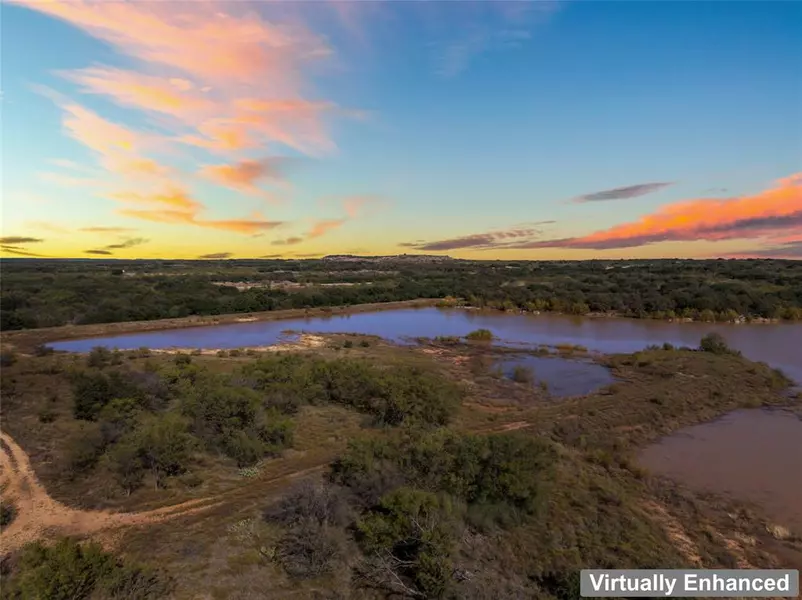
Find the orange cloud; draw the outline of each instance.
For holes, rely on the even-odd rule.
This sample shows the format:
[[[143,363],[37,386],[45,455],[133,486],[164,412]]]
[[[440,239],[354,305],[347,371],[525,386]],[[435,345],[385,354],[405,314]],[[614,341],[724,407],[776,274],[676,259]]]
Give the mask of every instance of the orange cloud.
[[[282,169],[285,159],[279,158],[266,158],[258,160],[245,160],[234,164],[206,165],[200,171],[200,175],[218,184],[251,194],[264,196],[266,192],[258,188],[256,184],[263,180],[269,180],[275,183],[282,183],[284,179]]]
[[[114,46],[122,52],[146,65],[150,72],[144,73],[103,66],[95,66],[61,74],[79,85],[82,92],[106,95],[122,106],[173,117],[177,122],[194,130],[190,132],[176,131],[174,139],[213,151],[224,152],[280,143],[302,152],[317,154],[331,151],[336,148],[323,123],[323,113],[358,116],[362,113],[340,109],[331,102],[304,99],[304,64],[333,54],[324,40],[298,23],[273,23],[233,2],[225,6],[210,2],[193,2],[185,5],[159,2],[117,3],[74,0],[66,1],[10,0],[69,23]]]
[[[346,219],[332,219],[328,220],[322,220],[315,222],[310,230],[306,235],[306,239],[310,239],[320,237],[331,231],[340,227],[346,222]]]
[[[634,247],[664,241],[679,241],[772,238],[788,234],[802,227],[802,172],[777,181],[774,187],[754,195],[725,199],[700,199],[680,202],[668,205],[634,222],[620,225],[585,236],[507,245],[506,248],[541,248],[552,247],[602,249]]]
[[[203,205],[192,198],[184,190],[174,187],[162,193],[149,194],[143,194],[131,192],[115,194],[116,199],[124,202],[145,205],[159,205],[161,208],[126,208],[118,210],[119,214],[133,218],[154,222],[170,224],[188,225],[252,235],[281,226],[283,222],[266,220],[260,217],[249,219],[233,219],[213,220],[200,218],[199,213],[204,209]]]
[[[266,179],[278,184],[282,179],[276,161],[241,160],[240,150],[280,145],[314,156],[337,149],[328,132],[327,120],[329,116],[363,117],[361,112],[342,108],[329,100],[308,98],[307,64],[332,55],[326,41],[298,22],[276,23],[262,17],[252,5],[198,1],[190,3],[136,2],[108,2],[92,0],[9,0],[14,3],[61,20],[112,46],[127,57],[130,69],[99,65],[59,73],[85,94],[102,95],[121,106],[137,110],[152,120],[153,129],[136,130],[114,123],[74,101],[49,90],[42,90],[63,109],[65,133],[91,150],[106,173],[102,183],[114,191],[107,196],[126,204],[118,214],[147,221],[194,226],[257,235],[282,223],[261,218],[208,220],[200,217],[205,207],[182,191],[187,185],[177,173],[149,155],[155,153],[186,151],[188,145],[226,156],[233,154],[226,163],[191,169],[208,179],[246,193],[264,195],[257,185]],[[345,219],[314,223],[307,237],[317,237],[344,223]]]

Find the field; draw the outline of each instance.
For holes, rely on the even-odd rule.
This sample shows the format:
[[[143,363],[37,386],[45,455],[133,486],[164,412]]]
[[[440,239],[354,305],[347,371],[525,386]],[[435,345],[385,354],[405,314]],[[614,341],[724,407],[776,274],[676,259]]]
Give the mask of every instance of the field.
[[[802,565],[802,540],[752,507],[724,498],[702,495],[647,474],[634,463],[639,448],[663,435],[742,407],[800,405],[785,392],[788,381],[771,369],[729,353],[663,349],[595,358],[610,368],[618,382],[590,396],[556,400],[537,387],[500,378],[492,366],[499,350],[482,342],[426,340],[416,347],[398,347],[374,338],[342,334],[323,337],[315,348],[299,345],[276,352],[245,352],[223,356],[135,352],[80,355],[20,355],[2,370],[3,472],[4,502],[17,497],[3,534],[5,593],[14,598],[67,568],[57,550],[48,555],[24,543],[68,537],[98,541],[116,564],[115,579],[96,573],[95,594],[132,598],[387,598],[577,598],[577,569],[591,567],[773,567]],[[121,383],[129,400],[98,391],[104,378]]]

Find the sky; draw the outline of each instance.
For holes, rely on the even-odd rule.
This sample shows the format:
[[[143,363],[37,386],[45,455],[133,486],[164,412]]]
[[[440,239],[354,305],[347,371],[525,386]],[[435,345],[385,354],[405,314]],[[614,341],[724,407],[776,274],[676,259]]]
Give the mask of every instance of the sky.
[[[438,254],[471,259],[529,259],[767,257],[802,259],[802,2],[647,1],[393,1],[114,1],[4,0],[2,7],[2,256],[105,258],[302,258],[333,254]]]

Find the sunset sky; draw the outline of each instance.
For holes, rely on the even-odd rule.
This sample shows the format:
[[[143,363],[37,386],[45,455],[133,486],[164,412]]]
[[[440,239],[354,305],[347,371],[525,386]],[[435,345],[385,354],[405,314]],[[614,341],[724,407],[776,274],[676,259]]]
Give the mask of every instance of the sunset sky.
[[[3,207],[1,255],[94,258],[305,257],[337,253],[372,254],[425,253],[477,259],[552,259],[744,256],[802,258],[802,2],[535,2],[387,2],[102,1],[6,0],[2,8]]]

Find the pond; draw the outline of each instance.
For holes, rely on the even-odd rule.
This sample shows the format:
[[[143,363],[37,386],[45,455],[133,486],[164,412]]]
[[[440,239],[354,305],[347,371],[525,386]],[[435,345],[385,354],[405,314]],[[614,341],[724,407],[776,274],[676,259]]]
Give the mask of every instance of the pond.
[[[786,410],[749,409],[735,411],[714,421],[684,429],[643,450],[639,458],[639,464],[652,472],[674,479],[694,489],[725,494],[760,506],[771,519],[802,536],[802,417]]]
[[[560,398],[590,394],[616,381],[608,369],[598,364],[581,360],[572,360],[555,357],[544,357],[525,355],[516,355],[500,359],[495,365],[500,368],[505,377],[512,379],[517,368],[523,368],[529,371],[532,377],[531,385],[538,386],[544,383],[552,397]]]
[[[59,350],[85,352],[98,345],[123,349],[133,349],[144,346],[152,348],[232,348],[274,344],[281,340],[283,331],[288,329],[322,333],[345,332],[377,335],[393,341],[402,341],[413,337],[462,336],[477,328],[487,328],[505,342],[533,345],[577,344],[602,353],[628,353],[642,349],[648,345],[669,342],[675,345],[697,346],[702,336],[712,331],[719,332],[733,348],[740,350],[750,359],[763,361],[781,369],[798,381],[802,381],[802,324],[761,324],[747,325],[682,323],[616,318],[586,318],[547,314],[535,315],[439,308],[425,308],[392,310],[321,317],[238,323],[157,331],[52,343],[52,347]]]

